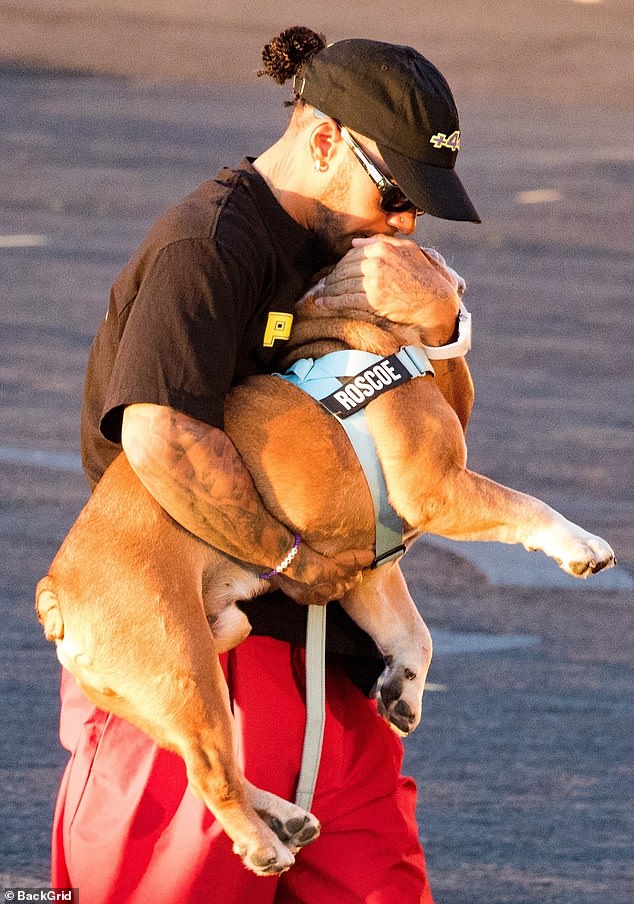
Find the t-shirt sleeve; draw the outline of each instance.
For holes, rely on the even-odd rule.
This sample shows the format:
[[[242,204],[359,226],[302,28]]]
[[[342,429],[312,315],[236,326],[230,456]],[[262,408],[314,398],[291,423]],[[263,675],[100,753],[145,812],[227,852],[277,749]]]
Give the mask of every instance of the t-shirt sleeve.
[[[234,255],[211,242],[187,239],[169,244],[151,257],[141,269],[137,294],[118,314],[119,343],[105,398],[100,427],[103,435],[112,442],[120,443],[123,410],[130,403],[151,403],[169,406],[213,426],[223,427],[224,399],[235,373],[237,349],[253,299],[253,286],[246,269],[240,266]]]

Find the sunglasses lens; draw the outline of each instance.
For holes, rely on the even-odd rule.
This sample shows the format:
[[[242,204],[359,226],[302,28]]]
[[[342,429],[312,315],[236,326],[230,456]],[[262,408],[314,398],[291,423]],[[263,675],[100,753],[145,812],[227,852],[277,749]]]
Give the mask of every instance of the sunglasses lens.
[[[403,212],[411,209],[415,206],[411,202],[396,185],[392,185],[383,193],[380,206],[387,212]]]

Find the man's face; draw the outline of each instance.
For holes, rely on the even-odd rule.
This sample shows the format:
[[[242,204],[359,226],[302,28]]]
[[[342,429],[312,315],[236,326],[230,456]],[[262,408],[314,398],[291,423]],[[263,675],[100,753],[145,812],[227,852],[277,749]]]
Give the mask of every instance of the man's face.
[[[339,161],[322,194],[317,201],[313,230],[336,256],[341,257],[351,248],[353,238],[381,234],[386,235],[413,234],[416,224],[416,215],[413,209],[397,213],[381,210],[381,194],[348,147],[342,142],[340,146]],[[389,176],[389,171],[374,143],[364,138],[363,148],[385,174]]]

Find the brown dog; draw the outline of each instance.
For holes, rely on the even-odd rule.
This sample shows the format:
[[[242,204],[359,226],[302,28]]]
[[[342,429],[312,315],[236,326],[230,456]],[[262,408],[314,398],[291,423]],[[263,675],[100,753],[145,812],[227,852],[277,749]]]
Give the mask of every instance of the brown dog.
[[[256,569],[225,556],[177,525],[145,490],[122,453],[109,468],[60,549],[47,576],[38,584],[36,606],[47,637],[56,642],[59,660],[73,673],[86,695],[100,707],[136,724],[159,744],[183,756],[192,791],[201,797],[225,829],[246,866],[261,875],[281,872],[293,863],[295,851],[318,835],[320,825],[312,815],[248,783],[235,760],[229,699],[216,654],[237,645],[250,631],[248,621],[234,603],[265,591]],[[473,398],[471,379],[464,359],[438,363],[435,377],[418,377],[376,398],[365,410],[393,505],[409,527],[408,543],[425,531],[460,540],[494,540],[543,550],[570,573],[581,577],[614,564],[614,553],[604,541],[585,532],[537,499],[509,489],[467,470],[464,434]],[[226,403],[226,431],[239,451],[268,510],[323,554],[373,547],[374,510],[362,470],[338,422],[301,390],[274,376],[256,376],[231,391]],[[425,679],[431,657],[431,638],[410,596],[397,563],[366,571],[363,580],[341,600],[349,615],[372,636],[387,661],[377,692],[378,709],[401,735],[418,725]],[[407,344],[421,344],[417,327],[398,326],[368,315],[356,320],[324,318],[309,300],[297,318],[283,364],[344,348],[356,348],[387,356]]]

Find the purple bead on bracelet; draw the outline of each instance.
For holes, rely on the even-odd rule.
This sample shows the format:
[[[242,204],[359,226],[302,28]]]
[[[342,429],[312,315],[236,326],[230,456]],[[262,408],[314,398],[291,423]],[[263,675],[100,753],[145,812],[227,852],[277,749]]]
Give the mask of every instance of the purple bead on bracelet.
[[[285,557],[275,568],[266,572],[260,574],[258,578],[265,580],[269,580],[276,575],[284,572],[289,566],[297,554],[301,542],[301,538],[299,534],[295,534],[294,540],[294,544]]]

